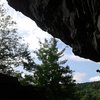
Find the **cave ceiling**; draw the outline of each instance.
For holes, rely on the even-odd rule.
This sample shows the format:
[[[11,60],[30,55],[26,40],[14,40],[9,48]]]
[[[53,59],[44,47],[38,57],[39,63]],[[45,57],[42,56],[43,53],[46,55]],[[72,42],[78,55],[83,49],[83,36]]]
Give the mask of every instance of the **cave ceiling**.
[[[66,44],[71,46],[74,54],[84,58],[90,59],[94,61],[99,62],[100,60],[100,0],[7,0],[9,5],[15,9],[15,10],[20,11],[25,15],[27,16],[36,22],[36,23],[42,30],[46,31],[51,34],[51,35],[60,39]]]

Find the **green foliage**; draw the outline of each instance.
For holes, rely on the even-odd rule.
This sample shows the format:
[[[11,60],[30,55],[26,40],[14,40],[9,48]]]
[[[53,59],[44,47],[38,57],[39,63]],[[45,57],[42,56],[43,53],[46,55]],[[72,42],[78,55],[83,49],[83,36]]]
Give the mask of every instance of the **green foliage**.
[[[99,81],[97,82],[84,83],[78,84],[76,86],[77,90],[76,95],[77,95],[79,96],[79,100],[100,100],[100,82]]]
[[[30,83],[36,85],[34,86],[42,87],[46,87],[48,99],[55,100],[61,100],[65,98],[69,100],[72,100],[70,99],[74,98],[74,93],[75,87],[74,89],[75,84],[73,79],[72,78],[72,70],[69,69],[69,66],[66,65],[67,60],[62,60],[62,61],[60,60],[63,55],[63,54],[65,50],[65,47],[63,50],[59,51],[58,52],[57,44],[57,40],[53,38],[49,41],[45,39],[45,42],[43,43],[39,42],[40,44],[40,49],[36,51],[33,52],[37,55],[38,59],[38,60],[42,61],[41,62],[40,64],[36,64],[36,65],[30,67],[33,67],[32,72],[33,70],[33,76],[27,75],[25,75],[25,77],[23,81],[23,83]]]
[[[35,70],[34,76],[34,80],[36,80],[36,84],[39,85],[46,86],[50,84],[54,85],[55,82],[55,86],[57,84],[61,84],[59,83],[63,84],[63,80],[64,80],[68,81],[72,79],[72,72],[67,65],[66,67],[61,66],[67,62],[67,60],[59,61],[59,60],[63,54],[65,50],[65,47],[62,51],[58,52],[58,48],[55,46],[57,46],[57,42],[53,37],[50,42],[46,40],[45,39],[45,43],[42,44],[40,41],[40,48],[37,52],[36,50],[35,52],[39,60],[42,61],[42,64],[35,66],[37,67],[33,69]]]
[[[18,36],[17,30],[16,27],[16,22],[13,21],[11,17],[12,16],[10,16],[6,14],[6,10],[3,7],[3,5],[0,5],[0,73],[12,74],[14,72],[13,68],[23,64],[22,60],[25,59],[25,55],[24,57],[25,52],[29,52],[26,50],[28,49],[27,45],[19,43],[22,41],[22,38]]]

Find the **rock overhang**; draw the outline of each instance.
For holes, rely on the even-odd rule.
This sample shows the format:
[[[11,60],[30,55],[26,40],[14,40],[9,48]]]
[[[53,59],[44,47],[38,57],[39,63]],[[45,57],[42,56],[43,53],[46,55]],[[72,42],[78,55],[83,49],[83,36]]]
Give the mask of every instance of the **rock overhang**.
[[[25,15],[29,17],[36,22],[39,27],[45,31],[46,31],[52,35],[53,36],[61,39],[63,42],[72,47],[74,54],[82,57],[90,59],[94,61],[99,62],[100,60],[100,1],[98,0],[7,0],[9,5],[13,7],[15,10],[20,11]]]

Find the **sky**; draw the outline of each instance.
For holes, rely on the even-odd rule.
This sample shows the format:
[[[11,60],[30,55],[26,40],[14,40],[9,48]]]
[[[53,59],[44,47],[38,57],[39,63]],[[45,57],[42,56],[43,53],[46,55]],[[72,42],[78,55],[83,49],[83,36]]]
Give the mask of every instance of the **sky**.
[[[67,65],[68,64],[70,68],[70,69],[74,71],[73,73],[73,77],[76,81],[78,83],[88,82],[95,81],[99,81],[100,79],[100,74],[95,71],[98,69],[100,69],[100,62],[97,63],[92,61],[88,59],[81,58],[77,56],[74,55],[72,51],[72,48],[69,46],[65,44],[59,39],[58,40],[58,45],[57,45],[59,49],[60,50],[61,50],[65,47],[67,46],[66,50],[64,54],[64,58],[62,59],[68,59]],[[18,34],[23,37],[26,43],[29,43],[29,49],[32,50],[37,50],[35,49],[39,48],[39,45],[38,40],[44,41],[45,38],[50,39],[52,37],[49,33],[45,32],[38,27],[34,21],[27,17],[22,14],[21,12],[17,11],[16,11],[7,4],[6,0],[1,0],[0,2],[4,2],[6,4],[4,5],[7,10],[8,14],[13,18],[13,20],[17,22]]]

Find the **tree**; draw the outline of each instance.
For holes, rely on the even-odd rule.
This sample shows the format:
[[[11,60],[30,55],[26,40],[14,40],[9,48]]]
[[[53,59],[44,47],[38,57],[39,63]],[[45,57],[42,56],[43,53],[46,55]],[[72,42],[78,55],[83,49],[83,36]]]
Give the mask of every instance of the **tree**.
[[[22,61],[26,59],[25,54],[25,52],[28,52],[28,46],[22,43],[20,43],[22,40],[22,38],[18,36],[16,25],[16,22],[12,20],[11,16],[10,16],[6,14],[6,10],[2,7],[4,6],[0,4],[0,73],[3,73],[10,74],[14,72],[13,67],[16,67],[23,64],[24,61]]]
[[[34,52],[37,56],[39,58],[37,59],[41,61],[41,63],[40,64],[36,64],[33,69],[33,76],[29,75],[31,76],[26,75],[26,80],[24,80],[34,84],[35,85],[41,87],[46,87],[47,91],[47,94],[48,92],[50,96],[47,98],[54,100],[52,99],[57,100],[61,100],[65,98],[69,100],[70,97],[70,100],[74,97],[74,91],[75,87],[74,89],[75,83],[73,82],[75,82],[72,78],[72,70],[69,69],[69,66],[62,66],[66,64],[67,60],[62,60],[61,62],[60,58],[63,57],[63,54],[65,50],[65,48],[59,52],[57,46],[57,40],[53,38],[49,41],[45,39],[45,43],[38,42],[40,43],[40,48],[39,50]]]

